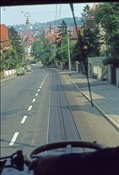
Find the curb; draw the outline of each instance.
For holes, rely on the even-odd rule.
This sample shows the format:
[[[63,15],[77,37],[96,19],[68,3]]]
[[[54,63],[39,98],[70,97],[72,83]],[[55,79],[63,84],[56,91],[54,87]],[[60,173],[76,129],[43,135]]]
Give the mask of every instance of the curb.
[[[16,75],[13,75],[8,77],[2,78],[0,80],[1,84],[2,83],[10,80],[17,77]]]
[[[96,108],[103,116],[112,126],[113,124],[113,126],[119,133],[119,124],[113,119],[112,119],[110,115],[106,114],[105,113],[94,101],[93,104]],[[81,90],[74,82],[74,81],[69,78],[70,77],[66,75],[68,78],[73,84],[81,93],[89,102],[91,102],[90,98],[82,91]]]

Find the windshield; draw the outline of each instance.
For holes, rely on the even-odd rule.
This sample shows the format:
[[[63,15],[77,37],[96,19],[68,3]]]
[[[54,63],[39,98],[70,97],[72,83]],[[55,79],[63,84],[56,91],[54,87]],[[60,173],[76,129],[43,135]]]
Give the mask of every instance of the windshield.
[[[102,143],[110,147],[114,147],[119,145],[119,41],[119,24],[118,20],[119,10],[119,3],[113,2],[106,3],[73,3],[73,11],[69,4],[30,5],[20,6],[7,6],[1,7],[0,42],[0,52],[1,58],[0,62],[1,88],[1,156],[8,155],[21,148],[25,153],[30,149],[47,143],[59,141],[78,140],[93,142]]]

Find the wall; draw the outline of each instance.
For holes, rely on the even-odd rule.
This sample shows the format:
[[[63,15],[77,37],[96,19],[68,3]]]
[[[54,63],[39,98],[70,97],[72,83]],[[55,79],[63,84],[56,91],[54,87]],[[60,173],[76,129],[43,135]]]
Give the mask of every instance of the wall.
[[[104,57],[89,57],[88,60],[88,76],[91,77],[93,73],[94,74],[97,74],[97,78],[102,79],[103,75],[103,68],[104,68],[102,60],[106,58]]]
[[[0,78],[5,78],[10,76],[16,74],[16,70],[14,69],[10,70],[5,71],[5,70],[0,72]]]
[[[117,68],[116,71],[116,85],[119,89],[119,68]]]

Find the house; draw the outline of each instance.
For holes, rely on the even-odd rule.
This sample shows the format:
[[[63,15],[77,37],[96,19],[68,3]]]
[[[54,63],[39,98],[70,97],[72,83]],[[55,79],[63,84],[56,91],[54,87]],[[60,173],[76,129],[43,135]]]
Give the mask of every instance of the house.
[[[38,41],[41,39],[37,38],[34,38],[34,34],[35,35],[32,31],[26,31],[22,33],[21,32],[20,36],[22,40],[23,45],[24,43],[25,51],[25,59],[29,61],[29,62],[34,60],[34,57],[31,56],[31,51],[32,45],[34,41]]]
[[[82,35],[83,35],[83,30],[82,26],[78,26],[76,27],[78,28],[74,27],[72,32],[71,35],[70,39],[75,45],[79,37],[78,35],[79,34]],[[76,62],[75,60],[74,66],[74,70],[77,70],[78,72],[82,72],[82,68],[83,70],[82,66],[83,66],[81,62],[79,63],[78,59]],[[77,33],[78,31],[78,34]]]
[[[78,31],[79,34],[79,31],[81,36],[83,33],[83,28],[81,26],[77,26],[77,29],[76,28],[76,27],[74,28],[71,35],[70,40],[72,40],[74,44],[75,44],[78,39],[77,31]]]
[[[100,6],[99,4],[94,3],[93,7],[91,9],[90,7],[88,18],[87,16],[86,23],[87,27],[91,29],[93,32],[97,27],[99,30],[99,35],[101,36],[100,41],[101,44],[100,49],[100,53],[103,55],[105,53],[106,49],[106,43],[104,38],[105,34],[105,32],[101,25],[102,24],[95,24],[94,20],[94,16],[90,13],[98,9]]]
[[[0,25],[0,51],[2,52],[6,50],[11,50],[12,49],[9,42],[8,29],[6,26],[7,25],[1,24]]]

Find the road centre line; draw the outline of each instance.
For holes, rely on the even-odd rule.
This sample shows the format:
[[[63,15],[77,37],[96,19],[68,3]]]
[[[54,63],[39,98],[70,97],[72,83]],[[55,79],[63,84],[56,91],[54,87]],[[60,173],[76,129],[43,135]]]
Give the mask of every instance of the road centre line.
[[[28,111],[30,111],[32,107],[33,106],[29,106]]]
[[[24,123],[27,117],[28,116],[24,116],[21,122],[21,124]]]
[[[9,142],[10,147],[12,144],[13,146],[19,134],[19,132],[15,132],[15,133],[10,143]]]
[[[32,101],[33,102],[37,101],[36,100],[35,97]]]
[[[36,93],[35,96],[38,96],[38,93]]]
[[[41,89],[38,89],[38,93],[40,90]]]

